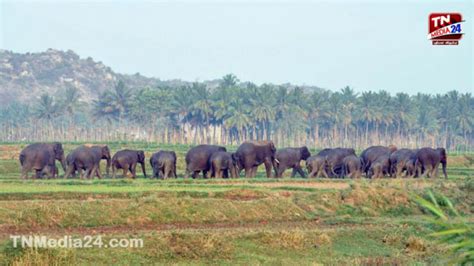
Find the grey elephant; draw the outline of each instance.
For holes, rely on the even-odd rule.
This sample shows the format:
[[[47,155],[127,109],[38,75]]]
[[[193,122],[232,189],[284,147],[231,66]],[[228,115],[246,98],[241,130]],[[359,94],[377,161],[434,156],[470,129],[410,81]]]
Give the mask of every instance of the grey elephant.
[[[211,177],[221,178],[224,177],[229,177],[229,171],[231,177],[234,178],[238,177],[238,169],[237,163],[238,159],[236,154],[222,151],[219,151],[212,154],[210,158],[210,167]]]
[[[112,178],[116,178],[116,169],[123,169],[123,177],[127,176],[128,170],[131,174],[133,179],[137,178],[136,177],[136,168],[137,164],[140,164],[145,178],[146,178],[145,159],[145,155],[144,151],[140,150],[133,150],[127,149],[116,152],[112,158]]]
[[[276,152],[275,159],[279,162],[275,164],[275,174],[277,178],[281,177],[286,169],[292,168],[292,172],[291,177],[294,177],[298,173],[301,177],[305,177],[305,174],[300,165],[300,161],[304,161],[311,156],[309,149],[305,146],[297,148],[288,148],[280,149]]]
[[[442,170],[445,178],[448,178],[446,170],[447,164],[447,157],[446,150],[443,148],[431,149],[433,148],[422,148],[417,151],[416,156],[416,167],[421,169],[421,176],[423,177],[427,175],[430,177],[438,177],[438,168],[441,163],[442,166]]]
[[[362,167],[363,169],[362,161],[360,158],[355,155],[348,155],[350,156],[346,156],[343,160],[343,175],[349,178],[360,178],[362,173]]]
[[[321,175],[327,178],[329,178],[329,177],[326,171],[326,164],[327,166],[326,156],[316,155],[309,157],[306,161],[306,167],[308,171],[309,175],[307,175],[311,178],[312,177],[320,177]]]
[[[58,176],[58,169],[56,165],[54,164],[52,165],[46,165],[41,172],[41,176],[43,179],[46,175],[47,178],[57,178]]]
[[[192,178],[196,178],[201,170],[203,174],[203,178],[207,178],[207,174],[210,169],[210,158],[213,153],[220,151],[226,152],[227,151],[225,147],[214,145],[210,145],[202,144],[204,145],[199,145],[190,149],[187,153],[185,157],[186,165],[186,169],[185,178],[189,177],[189,174],[192,173]]]
[[[381,178],[390,171],[390,156],[388,155],[380,155],[376,160],[372,162],[368,172],[368,177],[371,178],[376,179]]]
[[[391,154],[397,150],[396,146],[391,145],[387,147],[385,146],[372,146],[366,149],[362,152],[360,156],[362,160],[364,167],[364,172],[365,172],[368,177],[369,175],[368,173],[372,163],[380,157],[382,156],[386,156],[390,157]],[[385,171],[388,171],[384,174],[389,173],[391,176],[391,168],[389,164],[389,168]]]
[[[165,179],[171,177],[177,178],[176,169],[177,157],[175,151],[160,151],[153,154],[150,159],[150,164],[153,170],[152,178],[160,178]]]
[[[403,171],[407,171],[407,165],[408,161],[416,156],[417,150],[407,149],[399,149],[390,154],[390,162],[391,172],[393,176],[398,177],[402,175]]]
[[[53,143],[37,143],[31,144],[24,148],[20,153],[19,159],[21,167],[21,179],[28,179],[28,174],[31,170],[35,170],[35,177],[40,179],[41,172],[45,166],[49,165],[50,166],[55,165],[55,161],[58,160],[61,164],[64,171],[66,171],[66,163],[63,148],[61,143],[57,142]]]
[[[275,157],[276,151],[276,147],[272,141],[248,141],[241,144],[237,150],[236,154],[239,160],[238,165],[245,170],[245,175],[247,178],[256,176],[257,169],[259,165],[263,164],[265,165],[266,173],[267,178],[271,177],[272,168],[278,163]]]
[[[87,145],[83,145],[78,147],[70,153],[69,158],[67,170],[63,178],[67,178],[72,175],[73,172],[78,171],[85,171],[84,175],[81,174],[81,178],[92,178],[95,176],[102,178],[100,171],[100,162],[103,158],[107,161],[106,174],[109,175],[111,160],[110,150],[107,145],[97,145],[93,146]]]
[[[354,149],[350,148],[343,148],[337,147],[339,148],[329,148],[321,150],[317,155],[324,156],[326,159],[326,164],[325,168],[330,177],[336,177],[341,178],[344,176],[343,169],[343,164],[344,166],[343,159],[347,156],[352,155],[356,155]]]

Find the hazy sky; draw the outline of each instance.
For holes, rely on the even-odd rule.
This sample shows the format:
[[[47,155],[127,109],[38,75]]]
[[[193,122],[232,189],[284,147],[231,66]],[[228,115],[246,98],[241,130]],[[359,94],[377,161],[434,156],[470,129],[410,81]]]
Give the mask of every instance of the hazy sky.
[[[19,52],[38,52],[51,48],[64,50],[72,49],[83,58],[90,56],[122,73],[136,73],[166,79],[178,78],[190,81],[219,78],[228,73],[234,73],[243,81],[304,84],[336,90],[348,85],[359,91],[385,89],[392,93],[403,91],[412,94],[417,92],[440,93],[455,89],[464,92],[472,92],[474,83],[473,54],[473,1],[408,1],[403,3],[378,1],[319,1],[309,2],[233,1],[225,3],[221,1],[206,2],[194,1],[175,2],[123,1],[113,3],[109,1],[0,1],[0,48]],[[459,46],[433,46],[427,38],[429,12],[457,11],[462,13],[467,31]]]

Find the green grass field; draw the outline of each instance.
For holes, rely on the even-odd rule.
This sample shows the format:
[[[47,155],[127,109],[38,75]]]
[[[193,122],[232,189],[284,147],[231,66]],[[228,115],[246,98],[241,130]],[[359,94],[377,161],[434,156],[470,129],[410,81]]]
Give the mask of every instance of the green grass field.
[[[449,197],[460,212],[474,222],[474,167],[472,155],[451,155],[448,159],[448,179],[428,179],[338,180],[290,178],[288,170],[284,179],[266,179],[262,166],[256,179],[183,179],[185,153],[190,146],[178,145],[172,146],[141,143],[114,143],[109,146],[113,152],[125,148],[144,149],[148,156],[159,149],[170,149],[178,152],[178,179],[160,180],[139,179],[65,180],[19,180],[18,152],[27,144],[0,144],[0,264],[15,265],[112,264],[116,265],[153,264],[311,265],[318,264],[368,265],[397,264],[445,264],[447,247],[438,243],[429,234],[433,231],[425,213],[413,200],[413,194],[425,196],[428,190]],[[14,248],[9,235],[34,235],[55,237],[70,236],[101,235],[106,240],[113,238],[141,238],[145,242],[142,248],[39,249]],[[80,143],[65,144],[66,153]],[[151,168],[147,165],[147,171],[151,175]]]

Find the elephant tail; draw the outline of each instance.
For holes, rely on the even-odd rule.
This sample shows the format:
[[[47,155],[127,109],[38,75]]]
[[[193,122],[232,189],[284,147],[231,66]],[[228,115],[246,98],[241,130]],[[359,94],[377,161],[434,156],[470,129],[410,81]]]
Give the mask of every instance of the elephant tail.
[[[22,152],[19,156],[20,165],[23,166],[25,159],[26,156],[25,156]]]

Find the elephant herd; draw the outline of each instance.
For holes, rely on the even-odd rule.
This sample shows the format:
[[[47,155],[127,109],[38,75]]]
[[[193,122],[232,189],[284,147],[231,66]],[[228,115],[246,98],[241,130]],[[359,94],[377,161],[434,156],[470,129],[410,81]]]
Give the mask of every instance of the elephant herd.
[[[309,177],[344,178],[360,178],[364,173],[367,178],[381,178],[385,176],[396,177],[417,177],[421,176],[438,177],[438,164],[442,165],[443,175],[447,178],[446,168],[447,162],[447,156],[444,148],[398,149],[394,146],[373,146],[366,149],[358,157],[353,148],[330,148],[324,149],[312,156],[307,147],[277,149],[272,141],[246,141],[240,145],[235,152],[228,152],[225,147],[214,145],[199,145],[190,149],[185,156],[186,168],[185,177],[197,178],[201,172],[204,178],[214,177],[219,178],[239,177],[241,171],[245,170],[245,177],[255,177],[259,165],[263,164],[265,168],[267,177],[272,177],[272,169],[276,178],[282,177],[284,172],[288,169],[292,169],[292,178],[297,174],[303,177],[307,176],[301,166],[301,161],[305,161]],[[115,178],[117,170],[123,170],[123,177],[127,177],[130,172],[131,178],[136,178],[136,167],[139,163],[146,178],[145,155],[144,151],[127,149],[116,152],[112,158],[108,145],[82,145],[73,150],[65,158],[62,143],[36,143],[29,145],[21,151],[19,158],[21,166],[21,178],[26,179],[30,171],[35,170],[35,178],[54,178],[58,176],[58,170],[55,161],[59,161],[65,173],[64,178],[74,177],[78,174],[82,178],[90,179],[95,177],[102,178],[100,167],[100,160],[106,160],[106,175],[108,176],[112,167],[112,177]],[[177,177],[176,165],[177,157],[175,152],[161,150],[152,155],[149,162],[153,170],[152,178],[160,178]]]

